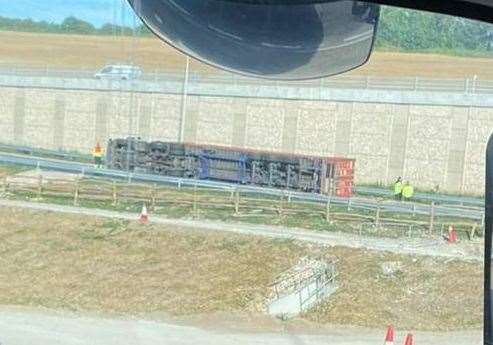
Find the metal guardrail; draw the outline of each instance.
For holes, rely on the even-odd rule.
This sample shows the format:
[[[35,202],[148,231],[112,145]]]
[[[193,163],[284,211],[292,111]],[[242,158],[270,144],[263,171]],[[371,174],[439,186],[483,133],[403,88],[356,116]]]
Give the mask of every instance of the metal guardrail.
[[[69,152],[58,150],[41,149],[28,146],[23,146],[0,143],[0,152],[11,153],[16,153],[33,156],[60,159],[71,161],[84,162],[86,163],[93,160],[90,156],[74,152]],[[437,204],[449,204],[463,206],[480,207],[484,207],[484,198],[463,196],[457,196],[433,193],[416,192],[413,199],[428,202],[434,202]],[[390,199],[393,197],[393,193],[391,189],[383,187],[376,187],[356,186],[352,188],[356,195],[365,196],[380,197]]]
[[[250,85],[311,87],[346,89],[396,90],[403,91],[422,91],[445,92],[468,94],[493,94],[493,80],[484,80],[476,78],[454,79],[447,79],[412,77],[395,77],[357,76],[337,76],[318,80],[282,82],[261,80],[223,72],[211,73],[203,73],[195,72],[190,74],[189,83],[216,83],[234,85]],[[28,77],[51,77],[69,79],[95,79],[96,70],[88,70],[41,68],[37,69],[12,66],[0,66],[0,75],[7,76]],[[184,73],[176,70],[157,70],[150,72],[144,72],[140,80],[160,82],[165,81],[184,82]]]
[[[215,181],[189,179],[138,173],[129,173],[122,171],[96,168],[92,165],[81,163],[35,157],[27,157],[19,155],[6,153],[0,153],[0,163],[20,165],[45,169],[113,179],[119,179],[178,186],[178,188],[199,186],[200,187],[221,189],[231,191],[238,191],[242,193],[254,193],[279,197],[283,196],[289,200],[295,200],[313,202],[325,204],[329,202],[329,197],[325,195],[284,190],[247,185],[241,185]],[[355,209],[376,211],[378,209],[385,212],[392,212],[419,215],[429,215],[433,212],[435,217],[455,217],[484,223],[484,211],[480,208],[467,208],[438,205],[434,206],[422,204],[391,201],[381,201],[373,199],[366,199],[358,197],[346,198],[331,196],[330,203],[346,207],[350,209]]]
[[[425,201],[438,203],[443,204],[454,204],[462,206],[480,207],[484,207],[484,198],[479,198],[464,196],[458,196],[439,194],[434,193],[416,192],[414,195],[414,199]],[[393,193],[390,189],[374,187],[364,187],[361,186],[357,187],[353,187],[355,192],[360,195],[368,195],[384,197],[389,198],[393,197]]]
[[[74,152],[70,152],[59,150],[53,150],[38,148],[27,146],[12,145],[0,143],[0,152],[16,153],[33,156],[53,158],[66,160],[70,161],[85,162],[92,162],[93,158],[89,154],[85,155],[80,153]]]

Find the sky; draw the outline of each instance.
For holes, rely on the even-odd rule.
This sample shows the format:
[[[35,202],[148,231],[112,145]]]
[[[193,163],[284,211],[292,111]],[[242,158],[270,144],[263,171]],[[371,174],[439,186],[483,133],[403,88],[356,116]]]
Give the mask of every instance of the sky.
[[[131,26],[133,22],[131,9],[125,0],[0,0],[0,16],[12,18],[20,18],[25,19],[30,18],[37,21],[44,20],[59,23],[69,16],[73,16],[89,22],[96,26],[100,26],[106,23],[115,23],[119,25],[123,25]],[[124,11],[122,16],[122,6]]]

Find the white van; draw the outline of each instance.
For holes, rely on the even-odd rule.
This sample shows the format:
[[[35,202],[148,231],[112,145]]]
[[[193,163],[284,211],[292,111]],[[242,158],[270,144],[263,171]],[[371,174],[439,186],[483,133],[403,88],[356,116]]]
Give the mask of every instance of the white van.
[[[142,75],[142,71],[139,67],[130,65],[107,65],[101,70],[95,74],[95,78],[100,79],[113,79],[124,80],[137,79]]]

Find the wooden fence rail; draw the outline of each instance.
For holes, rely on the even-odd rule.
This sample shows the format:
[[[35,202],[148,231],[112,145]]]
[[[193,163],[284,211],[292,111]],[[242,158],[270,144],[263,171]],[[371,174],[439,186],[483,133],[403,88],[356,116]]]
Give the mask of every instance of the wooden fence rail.
[[[377,208],[373,211],[361,212],[351,211],[350,199],[346,206],[332,205],[330,196],[326,204],[307,201],[292,201],[288,194],[283,194],[277,198],[260,197],[255,194],[240,193],[239,189],[223,190],[212,189],[195,186],[191,188],[165,186],[153,184],[131,183],[120,181],[78,177],[73,179],[47,178],[40,174],[32,177],[24,176],[20,179],[1,178],[0,190],[5,194],[26,194],[38,200],[45,198],[63,198],[69,200],[76,206],[85,201],[108,203],[108,207],[116,207],[123,203],[146,203],[151,210],[173,206],[190,208],[191,217],[198,219],[202,213],[214,210],[226,212],[235,217],[276,217],[281,222],[291,216],[299,216],[295,219],[314,218],[322,220],[327,224],[344,223],[356,233],[389,233],[389,229],[397,229],[392,235],[399,234],[410,237],[414,233],[424,236],[446,236],[447,224],[436,219],[433,204],[428,219],[424,216],[414,216],[422,219],[404,219],[387,217],[381,208],[381,200],[377,204]],[[482,235],[482,228],[480,224],[468,222],[454,223],[458,232],[464,232],[467,238],[472,239]]]

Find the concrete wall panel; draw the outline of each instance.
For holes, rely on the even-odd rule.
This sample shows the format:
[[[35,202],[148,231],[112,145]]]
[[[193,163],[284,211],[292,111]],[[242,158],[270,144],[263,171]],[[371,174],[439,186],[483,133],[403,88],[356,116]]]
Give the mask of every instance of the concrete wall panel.
[[[189,96],[186,103],[184,133],[186,141],[328,156],[344,156],[356,159],[356,181],[360,183],[390,182],[398,175],[410,180],[418,187],[429,188],[439,185],[442,190],[483,193],[485,143],[493,129],[493,108],[478,108],[405,104],[362,103],[219,97]],[[88,153],[97,139],[104,143],[109,138],[140,135],[151,140],[179,140],[182,96],[162,94],[115,92],[21,89],[2,87],[0,91],[0,129],[3,142],[55,149],[76,150]]]
[[[311,108],[307,107],[300,109],[297,133],[297,143],[296,152],[305,154],[328,155],[333,155],[335,148],[337,117],[336,108],[337,107],[331,106],[326,109],[322,107]]]
[[[279,101],[271,101],[259,100],[259,102],[251,103],[247,106],[247,123],[246,146],[250,148],[280,151],[282,144],[282,130],[284,122],[284,109]]]

